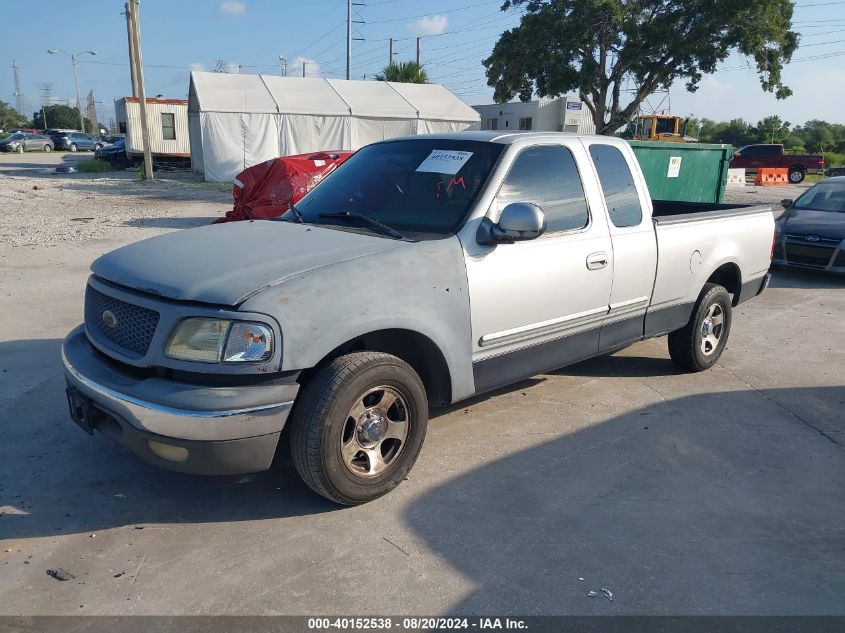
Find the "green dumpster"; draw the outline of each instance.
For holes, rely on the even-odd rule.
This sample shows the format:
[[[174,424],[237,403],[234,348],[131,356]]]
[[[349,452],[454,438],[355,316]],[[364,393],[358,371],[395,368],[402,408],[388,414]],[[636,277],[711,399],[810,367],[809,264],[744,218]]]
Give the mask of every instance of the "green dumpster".
[[[629,141],[640,165],[653,199],[658,200],[712,203],[722,202],[727,181],[729,163],[733,153],[732,146],[725,144],[673,143],[663,142]]]

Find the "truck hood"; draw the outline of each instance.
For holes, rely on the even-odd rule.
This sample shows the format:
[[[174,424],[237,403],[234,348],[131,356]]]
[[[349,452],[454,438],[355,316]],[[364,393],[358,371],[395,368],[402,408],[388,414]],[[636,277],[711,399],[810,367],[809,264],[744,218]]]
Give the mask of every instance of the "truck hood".
[[[799,235],[814,235],[821,238],[832,239],[845,239],[845,213],[804,209],[790,209],[783,215],[782,232]]]
[[[169,233],[122,247],[95,260],[90,268],[96,276],[119,285],[171,299],[234,306],[264,288],[313,270],[357,258],[407,246],[405,242],[347,231],[279,221],[245,221],[213,225]]]

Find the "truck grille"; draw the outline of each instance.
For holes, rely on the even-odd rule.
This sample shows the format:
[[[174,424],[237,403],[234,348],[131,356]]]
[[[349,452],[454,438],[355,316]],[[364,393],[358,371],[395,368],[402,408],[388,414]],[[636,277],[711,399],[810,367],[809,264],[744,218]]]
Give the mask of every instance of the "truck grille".
[[[117,347],[119,351],[131,357],[138,358],[142,357],[147,353],[159,321],[160,316],[158,312],[128,303],[102,293],[89,285],[86,290],[85,305],[85,320],[87,330],[94,336]]]
[[[787,243],[785,248],[786,254],[786,258],[788,263],[812,266],[823,267],[827,266],[832,256],[835,249],[830,247]]]

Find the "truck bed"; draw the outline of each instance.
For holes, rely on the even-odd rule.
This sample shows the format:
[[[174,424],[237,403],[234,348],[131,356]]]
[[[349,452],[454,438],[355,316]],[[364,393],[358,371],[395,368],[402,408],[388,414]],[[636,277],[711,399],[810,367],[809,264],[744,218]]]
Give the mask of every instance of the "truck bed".
[[[685,202],[657,200],[652,200],[653,210],[652,217],[655,224],[663,225],[692,222],[703,220],[708,220],[754,214],[764,211],[771,211],[771,207],[767,205],[753,205],[718,203]]]

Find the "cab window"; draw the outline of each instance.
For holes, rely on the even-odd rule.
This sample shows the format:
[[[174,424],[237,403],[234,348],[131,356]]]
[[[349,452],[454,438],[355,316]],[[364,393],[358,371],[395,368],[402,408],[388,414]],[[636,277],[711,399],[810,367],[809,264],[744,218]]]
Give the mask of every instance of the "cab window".
[[[496,202],[499,211],[509,204],[519,202],[533,203],[540,207],[545,215],[547,227],[546,234],[580,229],[586,227],[589,221],[589,216],[582,182],[574,158],[569,150],[561,146],[537,146],[522,151],[515,160],[497,195]]]

